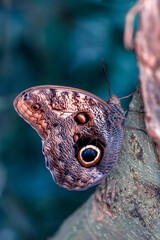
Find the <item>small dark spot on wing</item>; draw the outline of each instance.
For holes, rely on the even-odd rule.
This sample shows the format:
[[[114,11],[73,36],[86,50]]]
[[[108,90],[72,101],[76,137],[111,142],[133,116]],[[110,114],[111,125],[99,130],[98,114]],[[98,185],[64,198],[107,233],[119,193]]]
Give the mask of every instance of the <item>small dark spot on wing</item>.
[[[91,98],[89,98],[88,101],[91,106],[96,106],[97,105],[95,101]]]
[[[59,147],[59,151],[60,155],[63,154],[63,146],[60,142]]]
[[[25,102],[28,98],[28,94],[25,94],[23,99],[24,99]]]
[[[67,138],[66,134],[63,132],[61,132],[61,136],[63,140],[66,140]]]
[[[56,90],[51,88],[50,89],[50,90],[52,94],[53,99],[55,96],[56,98]]]

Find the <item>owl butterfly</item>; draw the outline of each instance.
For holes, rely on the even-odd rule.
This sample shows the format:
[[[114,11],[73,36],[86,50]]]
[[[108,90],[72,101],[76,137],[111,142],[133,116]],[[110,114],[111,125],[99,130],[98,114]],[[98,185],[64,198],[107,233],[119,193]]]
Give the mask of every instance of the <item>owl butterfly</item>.
[[[113,95],[110,98],[108,102],[86,91],[74,88],[52,85],[44,85],[30,88],[19,94],[14,101],[14,106],[19,115],[35,129],[42,139],[42,145],[46,166],[50,171],[55,182],[61,186],[66,188],[69,190],[85,190],[97,184],[102,181],[114,166],[118,160],[122,143],[123,133],[123,125],[125,117],[125,113],[120,104],[120,99]]]

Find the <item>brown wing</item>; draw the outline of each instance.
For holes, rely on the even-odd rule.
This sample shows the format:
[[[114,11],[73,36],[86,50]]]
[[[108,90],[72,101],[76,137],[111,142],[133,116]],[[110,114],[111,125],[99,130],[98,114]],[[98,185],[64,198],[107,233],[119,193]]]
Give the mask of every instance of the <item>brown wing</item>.
[[[54,179],[58,184],[70,190],[84,190],[100,182],[114,166],[118,159],[121,147],[123,134],[122,122],[124,118],[124,112],[120,105],[118,98],[114,95],[108,103],[107,103],[98,97],[82,90],[57,86],[41,86],[37,87],[31,88],[23,92],[15,99],[14,104],[15,108],[19,115],[33,127],[34,127],[43,140],[43,145],[46,164],[51,172]]]

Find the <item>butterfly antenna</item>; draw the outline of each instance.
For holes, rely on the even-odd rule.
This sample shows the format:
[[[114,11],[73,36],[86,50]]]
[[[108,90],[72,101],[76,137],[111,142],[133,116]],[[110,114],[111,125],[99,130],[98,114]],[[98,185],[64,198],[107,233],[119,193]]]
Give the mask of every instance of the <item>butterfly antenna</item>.
[[[104,64],[103,59],[102,57],[102,62],[103,70],[106,80],[109,94],[110,98],[111,98],[111,94],[109,85],[109,81],[108,81],[106,73]]]

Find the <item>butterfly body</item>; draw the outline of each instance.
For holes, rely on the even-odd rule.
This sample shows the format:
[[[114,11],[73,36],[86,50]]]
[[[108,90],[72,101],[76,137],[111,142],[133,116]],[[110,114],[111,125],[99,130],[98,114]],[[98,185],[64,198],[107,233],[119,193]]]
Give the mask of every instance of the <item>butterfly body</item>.
[[[33,127],[38,133],[42,139],[43,151],[45,158],[46,166],[50,171],[55,181],[61,186],[71,190],[84,190],[98,184],[110,171],[118,160],[123,138],[123,122],[125,118],[125,113],[121,106],[118,98],[114,95],[106,102],[100,98],[88,92],[78,89],[53,85],[47,85],[45,86],[39,86],[28,89],[18,95],[14,102],[14,106],[19,115]]]

